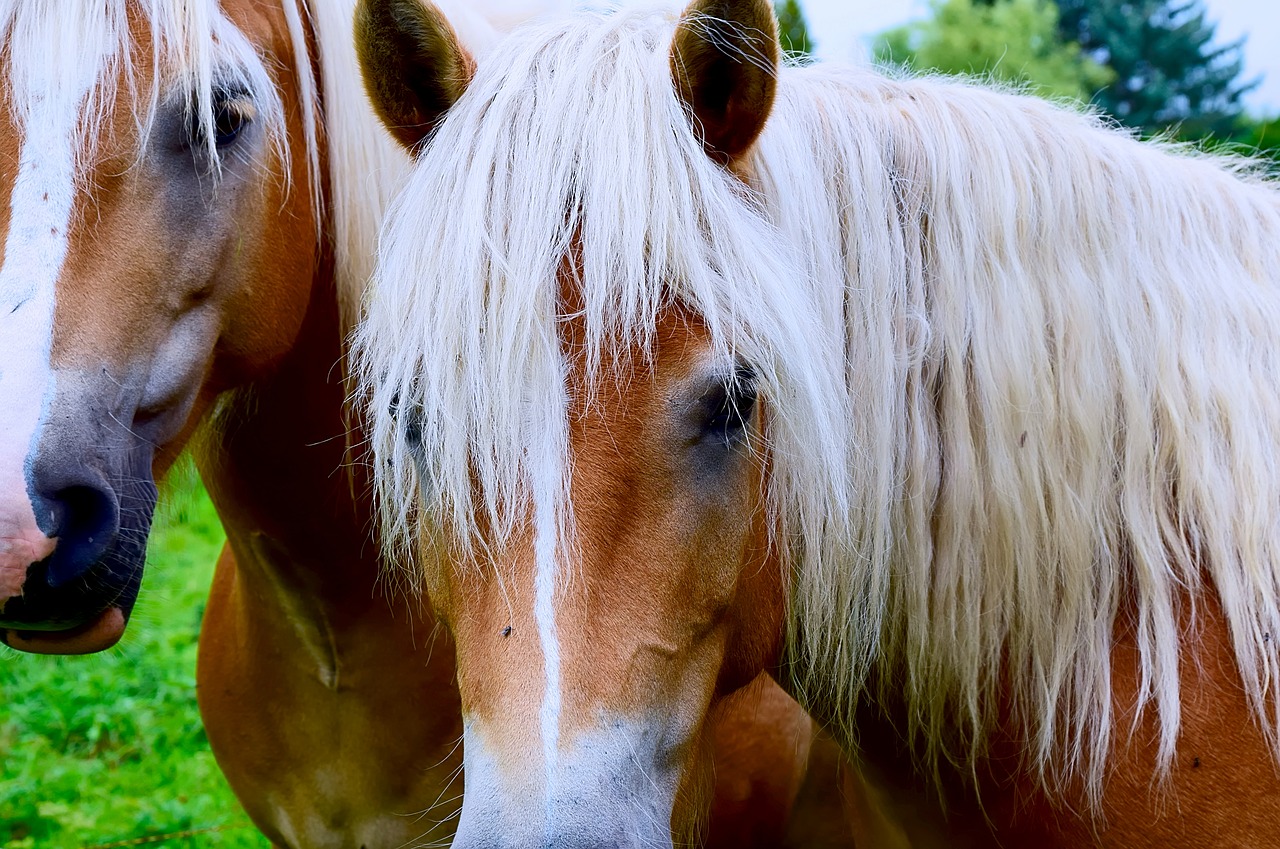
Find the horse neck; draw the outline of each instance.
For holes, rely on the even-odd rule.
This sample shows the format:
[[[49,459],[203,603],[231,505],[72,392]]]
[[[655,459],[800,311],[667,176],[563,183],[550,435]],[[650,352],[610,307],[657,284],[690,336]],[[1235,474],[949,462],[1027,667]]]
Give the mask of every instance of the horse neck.
[[[317,176],[323,196],[321,226],[316,245],[289,246],[291,250],[315,250],[318,257],[310,287],[307,310],[293,347],[269,372],[251,376],[222,397],[192,446],[203,478],[220,516],[241,577],[258,576],[278,588],[305,598],[309,604],[341,603],[346,609],[376,600],[386,608],[381,594],[371,592],[379,574],[368,479],[351,446],[365,442],[360,433],[349,433],[356,421],[349,408],[344,338],[349,331],[351,306],[344,304],[343,269],[336,255],[343,238],[336,210],[338,203],[372,203],[371,198],[341,199],[329,171],[335,137],[322,146]],[[324,25],[316,17],[305,18],[314,80],[323,83],[318,46]],[[376,159],[392,150],[363,140],[358,145]],[[370,162],[367,167],[392,169],[389,162]],[[345,270],[345,276],[363,277],[356,268]],[[369,124],[380,136],[382,128]],[[322,100],[332,94],[322,89]]]
[[[377,575],[376,547],[373,540],[369,489],[359,463],[353,463],[348,445],[360,443],[359,435],[347,435],[352,422],[346,402],[343,331],[331,261],[325,260],[317,273],[306,317],[295,345],[274,370],[228,393],[194,449],[202,475],[221,518],[241,572],[272,571],[273,582],[295,587],[318,601],[333,596],[348,606],[354,598],[368,599]]]

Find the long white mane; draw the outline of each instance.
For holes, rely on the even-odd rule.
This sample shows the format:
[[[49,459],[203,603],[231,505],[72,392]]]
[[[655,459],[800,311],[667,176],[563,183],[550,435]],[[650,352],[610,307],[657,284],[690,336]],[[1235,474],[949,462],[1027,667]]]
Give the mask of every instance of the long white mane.
[[[590,364],[605,345],[648,340],[658,310],[675,298],[705,316],[716,345],[753,362],[770,412],[769,445],[776,473],[769,501],[795,568],[790,643],[803,698],[849,730],[858,700],[878,697],[873,680],[905,699],[911,731],[933,758],[977,758],[1006,694],[1044,775],[1083,776],[1096,793],[1113,734],[1110,647],[1121,617],[1131,617],[1140,651],[1141,703],[1160,717],[1162,767],[1171,763],[1180,722],[1179,650],[1197,594],[1216,591],[1231,630],[1243,684],[1273,738],[1280,657],[1280,191],[1226,163],[1137,142],[1087,117],[1032,99],[941,80],[896,80],[847,66],[783,70],[776,108],[754,155],[754,191],[746,190],[707,159],[674,95],[667,59],[674,19],[668,15],[588,15],[523,33],[486,64],[422,156],[388,220],[359,347],[369,391],[385,531],[403,546],[416,530],[406,506],[420,494],[465,540],[476,533],[477,512],[502,533],[533,503],[542,537],[568,529],[565,361],[557,336],[557,276],[575,240]]]
[[[402,180],[408,158],[376,119],[363,88],[352,33],[355,0],[307,0],[318,38],[323,79],[325,128],[328,140],[332,192],[334,197],[333,220],[340,303],[348,328],[358,316],[361,296],[372,274],[377,235],[384,213]],[[436,0],[470,50],[483,54],[499,42],[510,30],[535,17],[551,15],[564,9],[564,0]]]

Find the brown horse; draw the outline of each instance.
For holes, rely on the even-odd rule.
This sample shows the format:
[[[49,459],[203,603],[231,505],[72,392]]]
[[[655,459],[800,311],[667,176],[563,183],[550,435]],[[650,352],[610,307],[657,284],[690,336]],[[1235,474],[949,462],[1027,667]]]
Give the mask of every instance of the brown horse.
[[[775,21],[765,0],[697,0],[683,15],[589,14],[529,32],[475,63],[441,25],[366,35],[381,116],[418,137],[422,152],[386,227],[360,345],[386,526],[394,545],[451,547],[459,556],[427,561],[424,580],[457,642],[469,786],[454,847],[669,845],[661,832],[718,703],[764,669],[787,680],[854,760],[846,782],[853,828],[862,846],[1276,846],[1280,837],[1280,190],[1244,166],[1138,142],[1088,117],[1040,101],[959,82],[889,78],[857,67],[780,68]]]
[[[416,596],[384,593],[371,526],[366,467],[352,461],[342,344],[369,265],[374,226],[406,160],[368,111],[354,66],[350,2],[83,1],[67,4],[0,2],[5,47],[0,147],[12,167],[0,176],[11,202],[0,213],[5,248],[0,275],[0,623],[7,644],[32,652],[87,652],[107,648],[121,636],[140,583],[156,480],[190,441],[228,535],[203,625],[198,675],[200,705],[214,753],[251,817],[277,846],[392,847],[449,839],[458,805],[461,724],[451,642]],[[808,748],[809,721],[790,703],[791,737],[772,735],[755,711],[777,701],[768,693],[726,721],[727,739],[760,741],[751,757],[726,756],[726,793],[745,804],[763,830],[783,828]]]

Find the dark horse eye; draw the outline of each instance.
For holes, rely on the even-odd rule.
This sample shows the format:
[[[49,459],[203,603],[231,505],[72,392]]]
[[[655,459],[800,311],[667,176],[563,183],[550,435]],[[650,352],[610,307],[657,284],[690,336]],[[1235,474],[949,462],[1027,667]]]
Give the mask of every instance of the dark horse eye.
[[[247,118],[240,109],[233,106],[228,102],[222,102],[215,113],[213,126],[215,137],[215,143],[219,148],[230,144],[237,138],[247,122]]]
[[[706,416],[703,427],[704,438],[713,438],[726,444],[734,444],[742,438],[758,401],[758,390],[756,373],[748,366],[742,365],[735,369],[734,374],[705,395],[702,400]]]
[[[218,149],[224,148],[234,143],[250,120],[247,104],[248,97],[245,92],[222,89],[214,89],[211,103],[213,143]],[[193,116],[192,125],[189,131],[193,147],[203,147],[206,124]]]

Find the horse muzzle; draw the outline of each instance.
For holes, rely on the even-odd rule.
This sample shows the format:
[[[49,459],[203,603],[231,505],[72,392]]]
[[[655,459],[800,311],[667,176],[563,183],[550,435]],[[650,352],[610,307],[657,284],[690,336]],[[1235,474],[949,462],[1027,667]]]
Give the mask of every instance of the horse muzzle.
[[[150,450],[136,447],[115,455],[124,468],[103,470],[108,464],[63,453],[39,456],[27,473],[26,513],[34,516],[39,532],[29,528],[0,547],[0,640],[14,649],[43,654],[85,654],[111,648],[122,636],[141,583],[148,534],[156,500],[156,487],[151,477]]]

